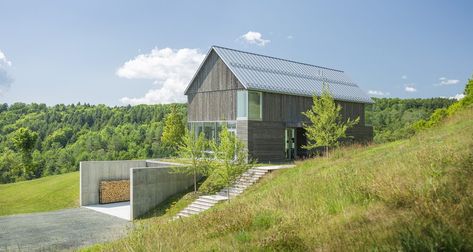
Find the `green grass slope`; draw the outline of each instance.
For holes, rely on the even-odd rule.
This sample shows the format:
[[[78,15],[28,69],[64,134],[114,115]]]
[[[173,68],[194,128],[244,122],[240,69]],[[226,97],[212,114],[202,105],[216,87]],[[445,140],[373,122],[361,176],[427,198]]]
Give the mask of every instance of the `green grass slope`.
[[[0,185],[0,216],[5,215],[24,213],[41,212],[61,209],[66,208],[77,207],[79,202],[79,172],[73,172],[61,175],[50,176],[34,180]]]
[[[186,251],[190,250],[205,251],[216,250],[231,251],[290,250],[294,251],[333,250],[339,251],[354,250],[414,250],[418,251],[441,250],[450,251],[473,250],[473,109],[468,109],[446,119],[440,126],[421,133],[407,140],[366,147],[351,147],[336,151],[330,159],[315,159],[299,163],[296,168],[274,172],[240,196],[228,203],[224,203],[198,216],[170,222],[171,213],[141,221],[129,237],[113,243],[93,247],[92,250],[135,251]]]

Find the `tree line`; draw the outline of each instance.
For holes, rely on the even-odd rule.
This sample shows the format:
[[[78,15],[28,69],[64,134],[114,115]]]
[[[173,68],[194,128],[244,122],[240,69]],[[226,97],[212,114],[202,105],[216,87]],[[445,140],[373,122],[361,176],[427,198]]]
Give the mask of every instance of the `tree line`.
[[[446,108],[457,101],[453,99],[443,98],[431,98],[423,99],[419,98],[413,99],[387,98],[371,98],[374,100],[374,104],[367,105],[365,111],[365,116],[366,124],[372,125],[374,130],[374,143],[380,143],[393,141],[409,137],[415,133],[415,129],[413,128],[413,124],[420,120],[427,120],[435,110]]]
[[[38,178],[44,176],[69,172],[78,170],[80,161],[89,160],[110,160],[166,157],[173,154],[173,150],[162,144],[161,139],[164,126],[164,118],[174,108],[185,121],[186,109],[185,104],[162,105],[147,105],[116,107],[110,107],[103,105],[75,104],[67,105],[61,104],[49,107],[44,104],[34,104],[15,103],[10,105],[0,103],[0,183],[7,183]]]
[[[92,160],[114,160],[156,158],[174,156],[180,152],[181,156],[187,156],[179,146],[180,140],[176,141],[176,137],[185,139],[187,109],[186,104],[125,106],[110,107],[103,105],[78,104],[47,106],[43,104],[14,103],[10,105],[0,103],[0,183],[9,183],[79,170],[79,161]],[[459,102],[444,98],[414,99],[382,98],[373,98],[374,104],[366,106],[366,122],[374,127],[374,141],[378,143],[392,141],[408,137],[420,129],[432,126],[442,118],[471,100],[472,80],[470,80],[465,90],[466,97]],[[321,103],[320,108],[314,108],[317,113],[305,113],[319,129],[332,128],[335,120],[337,128],[352,126],[353,122],[345,125],[336,118],[318,122],[317,115],[325,111],[337,114],[340,108],[334,107],[328,96],[314,99],[314,103]],[[344,136],[344,130],[334,135],[317,134],[314,130],[312,147],[331,145],[338,142],[334,140]]]

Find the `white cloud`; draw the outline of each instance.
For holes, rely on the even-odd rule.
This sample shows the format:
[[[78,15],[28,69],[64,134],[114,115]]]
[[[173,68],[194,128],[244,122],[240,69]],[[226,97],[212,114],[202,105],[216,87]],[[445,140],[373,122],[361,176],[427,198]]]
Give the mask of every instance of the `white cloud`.
[[[12,62],[7,59],[4,53],[0,50],[0,66],[4,64],[4,65],[11,66],[12,66]]]
[[[295,37],[293,35],[289,35],[288,34],[287,39],[291,40]]]
[[[11,68],[12,64],[12,62],[8,60],[4,53],[0,50],[0,96],[4,95],[9,89],[11,84],[13,81],[13,79],[8,72],[9,68]]]
[[[407,76],[406,75],[402,75],[401,78],[401,79],[405,79],[403,80],[407,79]]]
[[[453,79],[448,79],[445,77],[440,77],[439,79],[439,83],[435,85],[440,86],[454,85],[459,83],[459,80]]]
[[[264,46],[272,41],[265,39],[263,39],[262,33],[250,31],[248,32],[240,37],[244,42],[251,44],[255,44],[259,46]]]
[[[406,84],[405,87],[404,91],[405,90],[407,92],[415,92],[418,90],[416,89],[414,84]]]
[[[391,94],[388,92],[384,92],[376,90],[369,90],[368,93],[369,95],[380,96],[388,96]]]
[[[185,102],[184,90],[205,56],[197,49],[188,49],[190,48],[177,49],[165,48],[163,49],[153,48],[150,53],[141,54],[123,64],[115,73],[120,77],[130,79],[146,79],[153,80],[153,83],[156,87],[150,90],[142,97],[136,98],[124,97],[120,99],[123,103],[132,105],[141,104],[153,104],[164,103]]]
[[[460,100],[464,98],[466,96],[462,93],[458,94],[457,94],[451,97],[448,98],[451,99]]]

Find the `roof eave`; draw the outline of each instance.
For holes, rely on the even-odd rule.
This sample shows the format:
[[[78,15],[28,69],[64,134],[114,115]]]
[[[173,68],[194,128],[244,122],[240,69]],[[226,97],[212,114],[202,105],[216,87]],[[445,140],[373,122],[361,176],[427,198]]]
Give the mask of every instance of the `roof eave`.
[[[184,95],[186,95],[188,94],[188,90],[194,81],[204,64],[210,55],[210,54],[214,48],[212,47],[208,50],[207,54],[203,60],[200,64],[197,70],[194,74],[191,80],[188,84],[184,92]]]
[[[250,88],[247,90],[252,91],[256,91],[260,92],[267,93],[279,94],[296,96],[307,97],[313,97],[312,95],[300,94],[288,92],[279,91],[275,90],[269,90],[254,88]],[[334,100],[337,101],[351,102],[356,103],[368,104],[372,104],[375,102],[369,97],[368,96],[369,101],[356,101],[353,99],[338,98],[334,97]]]

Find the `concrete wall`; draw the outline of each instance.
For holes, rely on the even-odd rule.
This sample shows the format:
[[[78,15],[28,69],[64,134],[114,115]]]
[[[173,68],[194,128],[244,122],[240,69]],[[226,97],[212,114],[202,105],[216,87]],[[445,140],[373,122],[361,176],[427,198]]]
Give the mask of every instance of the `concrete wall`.
[[[128,161],[86,161],[80,162],[80,206],[99,204],[99,184],[101,180],[122,180],[130,178],[130,169],[133,167],[146,167],[146,161],[142,160],[132,160]]]
[[[134,168],[130,170],[130,176],[131,200],[130,198],[131,219],[134,219],[146,213],[174,194],[185,191],[188,188],[193,185],[193,176],[179,173],[174,173],[170,167],[159,167],[153,168],[149,167],[147,168]]]

